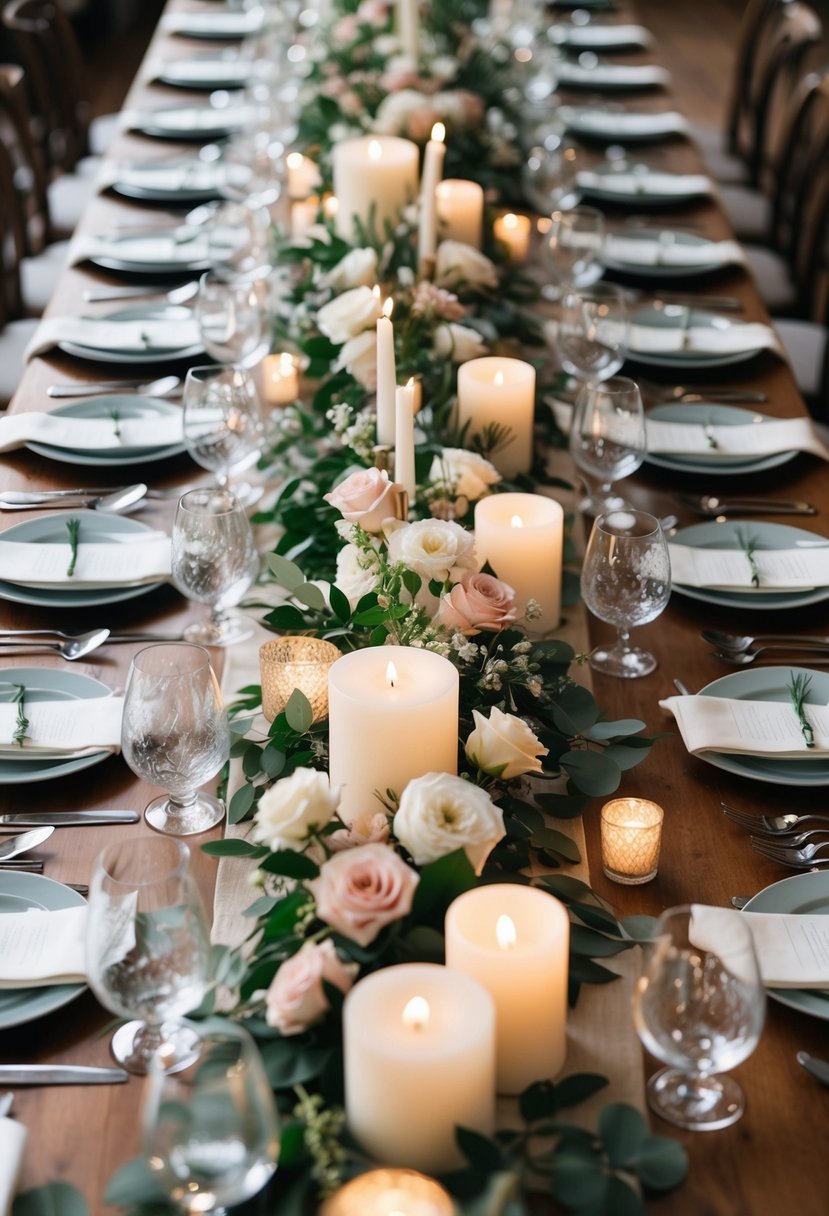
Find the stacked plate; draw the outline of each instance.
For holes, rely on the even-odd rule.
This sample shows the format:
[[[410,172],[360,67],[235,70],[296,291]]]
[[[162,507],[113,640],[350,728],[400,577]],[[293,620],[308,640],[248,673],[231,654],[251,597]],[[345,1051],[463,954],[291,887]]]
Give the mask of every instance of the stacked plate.
[[[27,703],[39,701],[83,701],[113,696],[111,689],[97,680],[85,675],[56,668],[39,667],[35,668],[3,668],[0,686],[0,701],[9,701],[13,694],[13,685],[24,685]],[[32,757],[21,748],[20,759],[5,751],[0,759],[0,782],[7,784],[26,784],[67,776],[103,762],[113,753],[106,749],[96,752],[73,756],[70,752],[60,758]],[[0,872],[0,885],[12,876]],[[0,1025],[2,1025],[2,1003],[0,999]]]
[[[788,450],[761,456],[752,455],[741,457],[731,453],[725,456],[714,451],[675,455],[669,452],[647,452],[645,460],[653,465],[678,471],[709,475],[730,475],[763,471],[788,463],[798,455],[797,450]],[[712,426],[742,426],[751,424],[762,425],[780,420],[755,412],[712,402],[698,403],[667,403],[653,407],[648,412],[647,418],[681,425]]]
[[[119,345],[117,332],[111,345],[95,337],[95,327],[90,327],[90,336],[86,342],[63,340],[58,342],[59,348],[68,354],[96,362],[115,362],[123,364],[150,364],[194,357],[203,353],[204,348],[201,340],[190,340],[196,336],[193,329],[195,322],[191,311],[182,307],[154,307],[145,306],[120,310],[95,319],[99,321],[137,321],[168,322],[164,338],[150,336],[160,332],[158,325],[147,331],[140,347],[126,344]],[[176,323],[181,326],[182,344],[177,344]]]
[[[0,875],[0,915],[25,912],[30,909],[41,910],[55,910],[82,905],[86,902],[81,895],[62,884],[38,874],[5,872]],[[81,994],[85,988],[85,984],[64,984],[41,987],[0,990],[0,1030],[24,1024],[64,1006]]]
[[[30,450],[58,462],[79,465],[108,467],[122,465],[128,467],[138,464],[151,463],[178,455],[187,449],[184,442],[160,446],[152,445],[153,420],[165,417],[181,416],[181,409],[158,398],[121,394],[112,394],[70,402],[51,411],[55,415],[75,418],[104,419],[118,418],[147,420],[147,444],[141,447],[122,443],[111,448],[97,449],[93,452],[31,441],[26,445]]]
[[[829,872],[809,872],[784,879],[764,889],[746,903],[744,910],[752,912],[803,915],[829,915]],[[770,988],[767,994],[778,1003],[829,1021],[829,992],[814,989]]]

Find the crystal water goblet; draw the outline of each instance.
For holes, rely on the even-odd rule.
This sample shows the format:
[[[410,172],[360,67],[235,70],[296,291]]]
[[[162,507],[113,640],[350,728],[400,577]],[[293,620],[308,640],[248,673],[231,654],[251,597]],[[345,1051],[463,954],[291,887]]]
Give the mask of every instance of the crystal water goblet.
[[[582,473],[591,475],[601,480],[598,494],[589,493],[579,504],[581,510],[592,515],[625,507],[624,499],[612,494],[612,483],[628,476],[641,466],[646,452],[646,435],[644,409],[641,394],[636,383],[627,377],[617,376],[603,382],[583,384],[579,390],[575,402],[569,440],[570,451],[574,462]]]
[[[252,283],[267,276],[272,266],[271,253],[272,225],[269,211],[261,202],[247,198],[241,201],[224,201],[213,210],[206,222],[208,254],[214,275],[232,282]]]
[[[201,1026],[196,1055],[185,1068],[171,1072],[167,1066],[166,1044],[162,1044],[153,1061],[146,1084],[142,1119],[144,1151],[151,1172],[183,1213],[225,1215],[227,1204],[239,1204],[258,1193],[274,1173],[280,1149],[276,1106],[257,1047],[248,1032],[237,1024],[212,1019]]]
[[[558,352],[563,370],[582,381],[598,381],[608,379],[620,370],[626,358],[629,326],[628,310],[625,294],[616,284],[598,283],[591,287],[571,288],[563,293],[560,306],[560,318],[557,338]]]
[[[250,524],[244,509],[235,497],[225,490],[192,490],[180,498],[172,530],[171,547],[171,571],[173,584],[185,597],[210,606],[210,620],[189,625],[184,630],[185,640],[201,645],[228,646],[252,636],[252,628],[228,614],[228,609],[237,605],[256,578],[259,564]]]
[[[202,342],[208,355],[219,363],[234,364],[250,367],[257,365],[268,350],[270,341],[267,316],[268,288],[264,279],[228,278],[222,273],[208,271],[201,276],[195,306],[195,314]]]
[[[590,666],[606,675],[625,678],[643,677],[655,669],[658,661],[650,652],[630,646],[630,629],[647,623],[659,616],[668,603],[671,588],[670,563],[667,542],[658,519],[646,512],[625,509],[599,515],[594,522],[586,550],[581,575],[581,591],[583,600],[594,615],[617,628],[618,640],[614,646],[597,646],[589,656]]]
[[[151,801],[145,810],[145,821],[157,831],[174,835],[188,835],[205,831],[219,823],[224,815],[224,803],[198,789],[219,772],[229,756],[229,725],[218,684],[205,649],[188,643],[164,643],[143,648],[134,656],[128,676],[123,707],[121,744],[123,758],[134,774],[142,779],[165,789],[168,793]]]
[[[186,375],[183,393],[183,435],[189,454],[202,467],[214,472],[219,488],[228,489],[231,472],[246,469],[258,459],[262,449],[264,430],[256,388],[250,375],[243,367],[232,365],[213,365],[189,368]],[[246,501],[250,488],[243,486],[237,496]]]
[[[742,1063],[757,1047],[765,1016],[765,997],[750,930],[738,912],[718,908],[715,920],[708,920],[690,905],[667,909],[658,920],[653,941],[646,948],[645,968],[634,995],[634,1025],[645,1048],[668,1066],[650,1078],[647,1088],[649,1107],[664,1119],[688,1130],[712,1130],[729,1126],[740,1118],[746,1105],[741,1087],[733,1078],[717,1075]]]
[[[568,209],[557,209],[552,212],[549,227],[544,237],[543,246],[547,268],[551,281],[541,289],[546,298],[558,299],[569,288],[579,289],[591,286],[600,279],[604,271],[600,258],[605,238],[605,222],[602,213],[597,208],[581,205]]]
[[[106,847],[96,859],[90,881],[86,944],[87,970],[91,989],[108,1010],[130,1019],[115,1032],[111,1045],[112,1055],[131,1073],[144,1074],[161,1042],[166,1044],[166,1067],[183,1067],[192,1056],[197,1035],[179,1019],[200,1004],[208,988],[210,957],[209,934],[205,912],[189,869],[189,851],[184,843],[170,837],[148,836],[121,840]]]

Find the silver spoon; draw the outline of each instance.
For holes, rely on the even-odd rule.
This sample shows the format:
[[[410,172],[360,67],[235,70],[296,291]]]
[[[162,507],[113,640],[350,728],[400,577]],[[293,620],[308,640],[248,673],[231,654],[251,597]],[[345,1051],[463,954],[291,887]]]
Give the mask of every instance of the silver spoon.
[[[146,497],[148,487],[143,483],[137,483],[111,492],[90,498],[86,498],[76,490],[68,491],[19,492],[13,491],[0,492],[0,510],[62,509],[69,506],[76,506],[109,513],[121,513],[127,511]]]
[[[796,646],[812,644],[829,646],[829,636],[762,635],[748,636],[707,629],[701,631],[700,635],[705,641],[721,650],[737,653],[747,652],[756,643],[784,644],[789,643]]]
[[[66,642],[57,642],[41,641],[35,638],[28,640],[11,640],[7,638],[0,638],[0,647],[9,648],[15,651],[56,653],[69,662],[80,659],[106,642],[110,632],[106,627],[88,632]]]
[[[198,292],[199,286],[198,280],[187,282],[169,290],[157,286],[147,287],[130,287],[90,290],[84,291],[83,296],[84,302],[104,302],[124,299],[157,297],[166,300],[169,304],[176,305],[184,304],[195,297]]]
[[[54,832],[54,827],[41,827],[30,831],[23,833],[0,845],[0,859],[8,860],[28,851],[45,842]]]
[[[711,652],[717,658],[730,665],[741,667],[750,665],[756,661],[765,650],[780,650],[785,651],[796,649],[790,646],[763,646],[754,651],[739,653],[715,650]],[[822,649],[804,646],[801,651],[808,654],[810,664],[821,665],[829,663],[829,646]]]
[[[133,391],[140,395],[154,397],[162,397],[170,394],[181,387],[181,377],[169,375],[147,382],[133,380],[104,382],[77,382],[49,386],[47,394],[51,399],[94,396],[129,391]]]

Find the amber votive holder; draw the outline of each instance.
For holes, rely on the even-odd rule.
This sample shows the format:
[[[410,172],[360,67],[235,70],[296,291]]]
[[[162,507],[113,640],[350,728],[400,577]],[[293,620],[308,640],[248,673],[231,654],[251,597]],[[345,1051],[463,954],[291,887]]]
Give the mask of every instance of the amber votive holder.
[[[314,721],[321,721],[328,716],[328,674],[332,663],[342,656],[340,650],[329,641],[305,636],[284,636],[264,643],[259,651],[263,715],[271,722],[284,709],[294,689],[299,689],[307,698],[311,705]]]
[[[656,876],[660,849],[664,813],[662,807],[652,801],[631,797],[616,798],[603,805],[601,812],[601,841],[602,863],[605,875],[613,881],[626,885],[636,885],[648,882]]]

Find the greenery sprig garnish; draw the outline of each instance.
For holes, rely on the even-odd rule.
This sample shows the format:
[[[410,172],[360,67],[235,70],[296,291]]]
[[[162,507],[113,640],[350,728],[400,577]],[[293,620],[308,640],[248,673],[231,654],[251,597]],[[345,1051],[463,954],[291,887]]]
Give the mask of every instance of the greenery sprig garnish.
[[[802,673],[791,675],[788,690],[792,706],[798,718],[801,732],[805,741],[807,749],[815,748],[814,731],[805,714],[805,704],[811,685],[811,677]]]
[[[704,434],[709,448],[716,449],[719,447],[719,443],[711,428],[712,426],[710,418],[704,425]]]
[[[760,574],[756,563],[755,556],[757,545],[756,538],[747,535],[738,529],[735,534],[738,545],[743,552],[749,564],[751,572],[751,585],[755,588],[759,588],[760,584]]]
[[[120,411],[116,409],[111,409],[107,412],[113,423],[114,430],[114,434],[117,439],[121,439],[121,418]]]
[[[15,729],[11,740],[22,748],[29,737],[28,730],[30,724],[25,712],[25,703],[26,689],[24,684],[13,684],[12,704],[17,706]]]
[[[70,554],[70,560],[66,572],[66,577],[73,577],[74,575],[78,556],[78,551],[80,536],[80,519],[73,517],[66,521],[67,530],[69,534]]]

